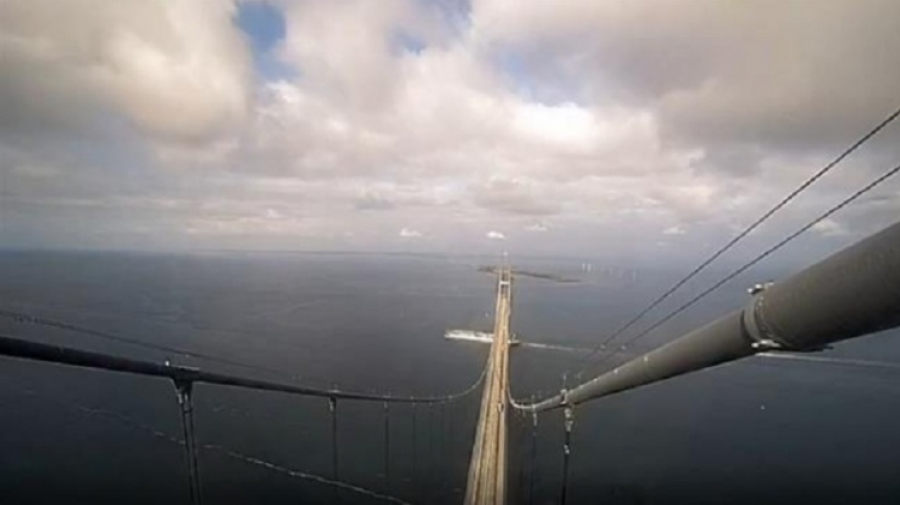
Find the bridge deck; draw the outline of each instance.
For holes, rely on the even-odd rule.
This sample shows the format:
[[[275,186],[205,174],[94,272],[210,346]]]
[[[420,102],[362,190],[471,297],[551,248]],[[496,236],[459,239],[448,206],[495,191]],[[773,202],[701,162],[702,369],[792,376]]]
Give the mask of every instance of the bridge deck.
[[[511,273],[507,268],[499,271],[494,331],[494,335],[482,399],[478,424],[470,464],[465,501],[465,505],[501,505],[505,504],[506,484],[507,418],[508,351],[510,338],[509,323],[511,312]]]

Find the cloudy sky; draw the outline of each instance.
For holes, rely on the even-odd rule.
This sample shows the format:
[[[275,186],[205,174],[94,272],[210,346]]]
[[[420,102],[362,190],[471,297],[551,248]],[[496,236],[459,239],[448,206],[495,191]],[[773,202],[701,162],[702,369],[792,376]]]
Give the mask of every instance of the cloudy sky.
[[[900,105],[900,2],[893,0],[617,1],[595,0],[247,0],[0,0],[0,246],[22,248],[201,249],[205,248],[444,252],[500,252],[620,258],[693,258],[720,245]],[[756,251],[799,226],[900,161],[900,126],[891,126],[747,241],[747,251]],[[900,210],[900,186],[890,181],[855,206],[820,225],[793,250],[800,256],[829,250],[890,223]]]

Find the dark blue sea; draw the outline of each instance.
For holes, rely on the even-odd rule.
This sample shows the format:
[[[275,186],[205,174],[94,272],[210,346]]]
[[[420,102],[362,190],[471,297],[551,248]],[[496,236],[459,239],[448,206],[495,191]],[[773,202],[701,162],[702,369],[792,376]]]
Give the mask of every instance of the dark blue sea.
[[[69,324],[69,329],[0,317],[0,334],[263,379],[354,391],[433,396],[464,390],[477,379],[488,353],[484,343],[445,340],[447,329],[491,330],[495,279],[478,269],[496,258],[397,255],[205,252],[170,254],[31,251],[0,253],[0,308]],[[900,334],[883,333],[842,344],[820,355],[828,360],[783,360],[757,357],[606,398],[578,408],[575,417],[567,503],[900,504]],[[159,379],[0,358],[0,504],[176,504],[190,501],[178,406],[172,383]],[[387,503],[348,487],[336,488],[318,479],[334,479],[330,413],[327,400],[198,384],[194,401],[204,503]],[[516,267],[558,275],[576,283],[516,277],[512,326],[519,341],[571,348],[567,350],[522,346],[511,351],[512,394],[522,399],[558,391],[580,367],[579,357],[675,281],[682,270],[551,259],[515,259]],[[443,407],[390,406],[387,455],[382,403],[337,402],[338,481],[421,505],[461,503],[479,399],[479,393]],[[509,503],[557,504],[562,489],[563,414],[555,412],[539,418],[536,448],[532,449],[532,419],[514,415],[511,421]],[[608,365],[653,347],[747,302],[746,286],[786,275],[787,271],[754,271],[607,361]],[[722,272],[712,271],[648,319],[663,314]],[[204,359],[103,338],[96,333],[202,354]]]

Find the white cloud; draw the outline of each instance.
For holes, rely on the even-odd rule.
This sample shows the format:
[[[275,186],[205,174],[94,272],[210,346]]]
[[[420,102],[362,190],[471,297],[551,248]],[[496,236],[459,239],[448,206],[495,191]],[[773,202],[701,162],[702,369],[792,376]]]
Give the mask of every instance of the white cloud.
[[[247,37],[233,24],[234,2],[111,2],[100,0],[0,0],[0,105],[0,173],[8,228],[49,237],[80,222],[123,233],[146,228],[148,241],[168,245],[188,228],[194,244],[215,245],[221,237],[259,247],[389,248],[428,229],[428,247],[465,251],[490,247],[482,237],[484,230],[527,230],[508,239],[521,252],[617,253],[628,259],[662,235],[679,235],[689,228],[692,240],[677,247],[686,256],[751,221],[863,131],[861,116],[877,121],[889,90],[900,89],[900,71],[881,47],[894,47],[900,24],[891,3],[834,0],[833,9],[807,10],[788,0],[784,10],[704,0],[615,3],[591,0],[527,1],[475,0],[465,23],[451,23],[434,3],[412,0],[274,1],[285,15],[287,35],[272,51],[300,77],[256,78]],[[819,182],[752,238],[775,234],[868,180],[871,159],[892,161],[890,142],[883,142],[870,158],[857,157]],[[867,206],[883,223],[895,216],[895,205]],[[840,217],[845,228],[856,232],[866,216]],[[554,241],[545,240],[546,221],[553,222]],[[397,41],[400,35],[414,40],[415,50]],[[840,231],[820,227],[818,237]],[[503,240],[504,233],[492,231],[487,238]]]
[[[812,229],[824,236],[829,237],[835,237],[848,235],[848,230],[838,222],[829,218],[827,218],[813,225]]]
[[[471,16],[474,29],[485,44],[516,52],[536,78],[538,90],[568,85],[568,92],[591,102],[629,102],[655,107],[671,135],[701,142],[781,146],[844,142],[887,115],[896,105],[896,90],[900,80],[900,68],[893,64],[894,56],[881,48],[900,45],[900,3],[880,0],[830,1],[827,8],[812,9],[805,0],[785,0],[776,6],[762,6],[750,1],[693,0],[689,1],[648,0],[637,2],[584,0],[540,1],[474,0]]]
[[[505,234],[501,232],[492,230],[486,233],[486,237],[491,240],[505,240],[506,238]]]
[[[0,79],[0,125],[5,128],[42,127],[67,127],[84,128],[89,123],[102,128],[110,113],[118,114],[141,130],[168,140],[189,141],[206,140],[234,127],[243,120],[249,107],[251,72],[250,54],[240,33],[231,21],[235,6],[231,0],[132,2],[105,2],[101,0],[11,0],[0,3],[0,53],[5,54]]]
[[[404,227],[399,231],[399,236],[403,238],[420,238],[424,235],[420,231]]]

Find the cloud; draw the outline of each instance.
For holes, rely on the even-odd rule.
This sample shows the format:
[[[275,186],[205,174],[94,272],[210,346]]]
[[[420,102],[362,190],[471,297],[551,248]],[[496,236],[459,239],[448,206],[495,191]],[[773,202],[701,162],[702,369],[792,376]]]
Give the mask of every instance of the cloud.
[[[419,231],[404,227],[399,231],[399,236],[403,238],[420,238],[424,235]]]
[[[519,55],[527,72],[537,77],[535,87],[538,94],[562,88],[588,102],[628,103],[656,109],[668,134],[683,140],[716,146],[731,144],[804,147],[848,143],[848,139],[874,124],[896,106],[896,87],[900,79],[900,70],[893,63],[893,55],[881,49],[900,45],[900,3],[879,0],[831,1],[828,9],[811,9],[804,0],[782,1],[777,8],[763,8],[751,1],[721,2],[716,0],[619,2],[586,0],[568,0],[562,3],[479,0],[473,2],[472,21],[480,36],[506,51]]]
[[[57,246],[127,244],[143,247],[232,247],[378,250],[396,247],[397,223],[408,223],[407,235],[428,229],[426,245],[442,252],[491,251],[484,230],[525,230],[509,239],[522,254],[602,254],[635,261],[660,236],[690,229],[691,240],[674,247],[667,260],[692,257],[752,221],[887,113],[900,82],[900,71],[884,48],[897,46],[900,22],[893,2],[834,0],[828,9],[812,9],[792,0],[777,8],[736,1],[643,2],[474,0],[459,12],[439,3],[412,0],[268,2],[285,31],[266,44],[265,57],[293,72],[264,73],[255,47],[262,41],[235,21],[235,2],[135,2],[10,0],[0,3],[0,152],[4,221],[0,243]],[[820,212],[900,158],[894,126],[808,190],[750,238],[756,246]],[[896,219],[896,187],[888,187],[835,218],[852,236]],[[804,247],[834,247],[822,227]],[[558,240],[546,241],[547,221]]]
[[[388,198],[383,197],[375,194],[369,193],[358,198],[354,203],[354,207],[359,210],[370,211],[375,211],[390,210],[396,208],[396,206],[394,202]]]
[[[63,2],[48,0],[11,0],[0,4],[0,50],[4,55],[4,68],[0,75],[0,129],[9,130],[55,128],[78,129],[115,127],[117,117],[152,135],[165,139],[190,142],[209,139],[240,123],[249,110],[251,72],[249,53],[238,30],[232,25],[233,3],[225,0],[210,0],[201,4],[171,0],[148,3],[128,2],[112,5],[101,0],[74,0]]]
[[[553,200],[552,196],[540,190],[541,186],[534,182],[527,182],[517,179],[504,179],[496,178],[485,184],[474,188],[474,202],[482,207],[507,213],[527,215],[548,215],[558,213],[561,209],[559,203]]]
[[[501,232],[492,230],[486,233],[486,237],[491,240],[505,240],[506,238],[505,234]]]
[[[813,225],[812,229],[826,237],[835,237],[848,235],[849,232],[843,225],[832,219],[827,218]]]

